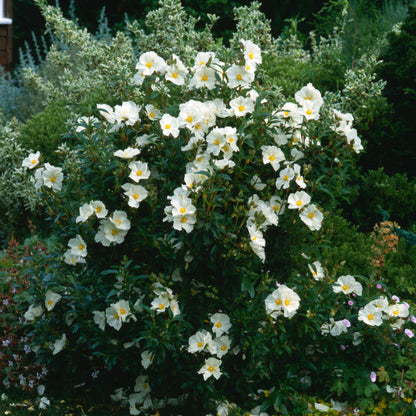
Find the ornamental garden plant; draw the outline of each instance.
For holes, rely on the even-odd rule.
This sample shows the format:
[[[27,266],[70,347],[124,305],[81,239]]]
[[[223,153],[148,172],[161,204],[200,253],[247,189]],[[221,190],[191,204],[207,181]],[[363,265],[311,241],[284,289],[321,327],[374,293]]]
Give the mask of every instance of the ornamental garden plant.
[[[414,307],[410,299],[400,299],[378,274],[339,273],[337,267],[330,267],[325,257],[331,234],[331,217],[339,199],[347,197],[348,178],[363,147],[351,113],[342,110],[344,102],[308,83],[287,98],[260,73],[266,56],[255,39],[241,38],[228,48],[218,44],[194,52],[140,50],[134,63],[125,62],[124,79],[114,79],[117,101],[99,103],[88,115],[80,111],[53,163],[39,151],[28,152],[22,163],[47,208],[50,234],[57,237],[49,254],[24,270],[27,281],[22,314],[29,349],[36,353],[36,362],[47,370],[46,395],[81,386],[91,394],[101,395],[125,409],[127,414],[229,415],[248,414],[258,415],[327,413],[346,414],[388,403],[389,409],[404,415],[413,413],[415,376]],[[48,14],[54,9],[44,6]]]

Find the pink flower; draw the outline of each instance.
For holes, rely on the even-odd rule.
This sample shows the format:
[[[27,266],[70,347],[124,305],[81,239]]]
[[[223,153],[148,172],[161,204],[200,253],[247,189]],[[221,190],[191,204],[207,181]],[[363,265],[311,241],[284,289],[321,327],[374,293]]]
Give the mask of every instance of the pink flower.
[[[376,374],[373,370],[370,374],[370,378],[373,383],[377,382],[376,381]]]
[[[409,329],[405,329],[404,331],[406,335],[410,338],[413,338],[414,336],[414,335],[413,331]]]
[[[400,300],[398,296],[394,295],[392,296],[392,300],[396,302],[396,303],[400,302]]]
[[[345,319],[343,321],[344,325],[348,328],[351,327],[351,324],[349,320]]]
[[[382,289],[382,285],[379,283],[376,285],[377,289]]]
[[[413,315],[411,315],[410,318],[411,321],[416,324],[416,317]]]
[[[350,306],[354,305],[354,301],[350,300],[348,302],[349,307]]]

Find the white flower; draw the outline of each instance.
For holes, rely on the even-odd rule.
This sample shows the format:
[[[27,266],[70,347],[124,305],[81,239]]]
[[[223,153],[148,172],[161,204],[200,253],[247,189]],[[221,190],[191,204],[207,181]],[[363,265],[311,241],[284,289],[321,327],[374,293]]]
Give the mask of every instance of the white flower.
[[[275,318],[280,315],[284,315],[284,317],[291,318],[296,314],[296,312],[300,305],[300,297],[293,290],[289,288],[285,285],[281,285],[265,299],[266,312],[273,318]]]
[[[262,146],[261,149],[262,150],[263,162],[265,164],[270,164],[276,172],[278,170],[282,161],[286,159],[281,149],[275,146]]]
[[[165,312],[168,307],[169,307],[170,303],[168,296],[167,296],[163,294],[157,297],[152,301],[151,305],[151,309],[156,310],[157,314]]]
[[[22,162],[22,166],[31,169],[39,165],[40,153],[38,150],[36,153],[30,153],[28,157],[25,158]]]
[[[123,321],[116,309],[112,306],[111,306],[107,308],[106,309],[105,313],[108,325],[116,329],[117,331],[120,330]]]
[[[95,242],[99,242],[105,246],[110,246],[111,243],[119,244],[123,242],[127,232],[126,230],[122,230],[117,228],[111,221],[107,219],[103,219],[100,223],[97,234],[95,236]]]
[[[228,82],[228,86],[231,88],[239,88],[237,87],[246,88],[250,88],[250,84],[254,79],[254,73],[247,71],[245,67],[234,64],[229,68],[227,69],[226,74]]]
[[[130,314],[130,307],[128,301],[124,300],[121,300],[117,302],[110,305],[116,312],[118,315],[121,322],[125,322],[128,317]]]
[[[40,398],[39,407],[41,409],[46,409],[50,404],[50,400],[46,397],[45,396]]]
[[[299,192],[292,193],[289,195],[288,200],[288,208],[291,209],[300,209],[307,205],[310,202],[311,198],[306,192],[302,191],[297,191]]]
[[[196,70],[191,80],[190,79],[189,87],[202,88],[204,87],[211,90],[215,87],[216,81],[215,70],[203,65],[196,69]]]
[[[197,332],[189,338],[188,343],[188,353],[195,353],[203,351],[207,349],[211,352],[215,353],[217,349],[215,342],[213,341],[211,333],[205,330],[202,330]]]
[[[188,69],[186,68],[182,62],[179,57],[174,54],[173,55],[172,60],[175,62],[171,65],[167,66],[165,76],[166,80],[170,81],[176,85],[184,85],[185,81],[185,79],[188,73]]]
[[[115,124],[116,122],[115,116],[113,108],[108,105],[104,104],[97,104],[97,108],[98,108],[101,115],[111,124]]]
[[[153,121],[161,118],[162,116],[162,114],[160,110],[153,105],[151,104],[149,104],[144,107],[147,115],[149,119]]]
[[[91,201],[90,205],[94,211],[97,218],[104,218],[107,216],[108,212],[103,202],[97,200],[95,201]]]
[[[133,126],[136,122],[140,120],[139,117],[139,109],[135,103],[131,101],[123,102],[121,106],[117,104],[114,109],[114,116],[117,124],[121,124],[123,122],[129,126]]]
[[[154,356],[149,350],[146,350],[141,353],[141,363],[144,368],[147,369],[151,364],[153,362]]]
[[[295,93],[295,99],[299,105],[303,106],[312,103],[315,105],[317,105],[318,109],[322,106],[323,102],[323,100],[320,92],[310,83],[309,83],[300,90]]]
[[[117,209],[109,219],[112,224],[119,230],[127,231],[130,229],[131,225],[130,221],[127,217],[127,216],[126,212]]]
[[[148,195],[148,193],[146,189],[140,185],[136,185],[128,183],[121,185],[121,188],[125,191],[124,194],[125,195],[129,198],[128,201],[128,205],[133,208],[138,208],[140,204],[140,202],[144,200]]]
[[[216,314],[211,315],[210,320],[213,325],[212,330],[215,334],[218,337],[224,334],[228,333],[228,332],[232,325],[231,324],[230,319],[228,315],[223,313],[214,313]]]
[[[330,317],[330,322],[326,323],[321,326],[321,332],[324,334],[330,333],[330,335],[335,336],[333,337],[338,336],[342,334],[343,333],[347,333],[347,326],[345,320],[334,321],[334,319]]]
[[[69,240],[68,242],[68,246],[71,251],[71,253],[75,255],[76,256],[85,257],[87,254],[87,246],[85,242],[81,236],[80,235],[76,235],[76,237]]]
[[[311,264],[308,264],[308,267],[313,277],[316,281],[321,280],[325,277],[324,270],[319,261],[316,261]]]
[[[80,264],[86,263],[85,258],[79,255],[74,254],[71,249],[69,249],[64,253],[64,257],[63,259],[66,264],[74,266],[77,264],[82,263]]]
[[[313,231],[318,230],[320,229],[322,224],[323,216],[322,212],[318,210],[318,208],[313,204],[309,204],[300,214],[300,219],[307,225],[309,229]]]
[[[79,209],[79,216],[76,217],[76,223],[83,222],[85,222],[90,216],[94,214],[94,210],[91,205],[90,203],[84,203]]]
[[[213,375],[215,379],[219,379],[222,374],[221,369],[220,371],[221,360],[212,357],[205,360],[205,363],[198,372],[198,374],[202,374],[205,381],[206,380]]]
[[[118,151],[114,152],[114,156],[124,159],[129,159],[134,157],[139,154],[140,154],[140,150],[135,148],[129,147],[123,150],[116,150]]]
[[[246,64],[250,64],[254,66],[254,67],[258,64],[262,64],[261,50],[259,47],[250,40],[245,40],[241,39],[240,41],[242,44],[244,49],[243,51]]]
[[[175,138],[177,138],[179,134],[180,123],[177,118],[172,117],[169,113],[165,113],[160,120],[160,124],[163,134],[163,135],[168,136],[172,135]]]
[[[362,294],[362,285],[357,281],[356,281],[354,277],[350,275],[346,275],[344,276],[340,276],[334,284],[333,286],[333,290],[336,294],[337,293],[341,292],[345,294],[355,293],[356,295],[361,296]]]
[[[241,96],[238,97],[230,101],[230,106],[233,113],[236,117],[240,117],[244,116],[249,113],[252,113],[254,110],[254,105],[253,101],[249,98],[245,98]]]
[[[330,407],[326,405],[319,403],[314,403],[314,405],[315,409],[321,412],[328,412],[330,409]]]
[[[131,179],[135,182],[139,182],[141,180],[148,179],[150,176],[150,171],[146,162],[136,161],[135,162],[131,162],[129,165],[130,172],[129,177]]]
[[[94,323],[102,330],[104,331],[105,327],[106,320],[106,316],[104,312],[100,311],[93,311],[94,318],[93,319]]]
[[[143,398],[151,393],[151,388],[148,381],[148,377],[144,375],[141,375],[136,378],[135,382],[134,391],[139,394]]]
[[[63,178],[62,168],[57,167],[53,166],[48,163],[46,163],[42,175],[43,184],[54,191],[58,191],[61,190],[62,186]]]
[[[279,176],[276,180],[275,185],[277,189],[285,189],[289,188],[291,180],[295,177],[295,173],[294,169],[289,166],[286,167],[279,172]]]
[[[99,123],[99,121],[96,117],[92,116],[88,117],[89,116],[84,116],[77,119],[77,124],[79,124],[75,131],[78,133],[79,133],[85,130],[87,128],[84,126],[80,124],[85,124],[88,126],[90,126],[94,124]]]
[[[397,317],[404,318],[408,317],[409,313],[409,309],[404,304],[396,303],[397,304],[390,305],[387,310],[387,314],[391,317]]]
[[[52,348],[53,350],[53,355],[55,355],[59,353],[65,346],[67,340],[65,332],[61,338],[55,341]]]
[[[228,335],[224,335],[215,339],[215,343],[217,347],[216,351],[216,355],[219,359],[220,358],[225,355],[229,351],[231,344],[231,340],[229,336]]]
[[[31,321],[39,317],[43,314],[43,309],[41,305],[37,305],[31,304],[28,309],[25,313],[24,316],[26,320]]]
[[[48,290],[45,296],[45,306],[48,311],[51,311],[60,300],[62,297],[62,296],[50,290]]]
[[[376,306],[372,304],[367,304],[365,307],[360,309],[358,313],[358,320],[362,321],[366,324],[370,326],[380,326],[383,322],[381,309]]]
[[[151,76],[154,72],[158,72],[163,73],[166,68],[166,63],[163,58],[162,58],[152,51],[150,51],[141,55],[137,64],[136,63],[136,68],[138,72],[143,74],[143,76]]]

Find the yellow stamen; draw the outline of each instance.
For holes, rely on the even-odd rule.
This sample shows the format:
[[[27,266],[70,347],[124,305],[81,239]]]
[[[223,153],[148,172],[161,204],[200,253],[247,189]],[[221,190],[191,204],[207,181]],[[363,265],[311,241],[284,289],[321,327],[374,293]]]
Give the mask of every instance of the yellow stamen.
[[[203,75],[201,78],[202,81],[206,82],[208,80],[208,76],[207,75]]]

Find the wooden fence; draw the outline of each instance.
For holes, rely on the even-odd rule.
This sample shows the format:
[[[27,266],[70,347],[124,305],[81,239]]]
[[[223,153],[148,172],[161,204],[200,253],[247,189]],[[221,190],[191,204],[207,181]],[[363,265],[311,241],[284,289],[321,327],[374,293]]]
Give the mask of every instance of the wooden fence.
[[[12,61],[12,0],[0,0],[0,63],[5,69],[9,71],[11,69]]]

